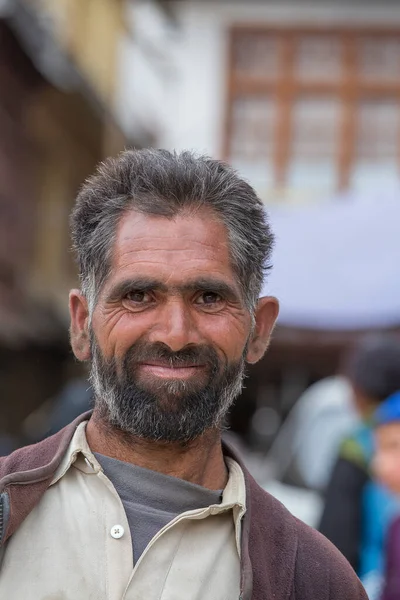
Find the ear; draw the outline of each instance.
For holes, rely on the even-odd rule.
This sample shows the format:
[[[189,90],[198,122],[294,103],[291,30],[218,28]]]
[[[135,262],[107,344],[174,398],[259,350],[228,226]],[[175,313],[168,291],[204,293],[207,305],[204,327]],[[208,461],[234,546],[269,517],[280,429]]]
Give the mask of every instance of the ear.
[[[255,314],[255,328],[252,336],[249,342],[246,358],[247,362],[252,364],[261,359],[268,347],[272,331],[274,327],[279,311],[279,304],[277,299],[273,297],[264,297],[259,299]]]
[[[90,359],[91,355],[89,333],[89,312],[86,298],[76,289],[70,290],[69,299],[69,307],[71,323],[70,328],[70,339],[72,349],[77,359],[81,361],[86,361]]]

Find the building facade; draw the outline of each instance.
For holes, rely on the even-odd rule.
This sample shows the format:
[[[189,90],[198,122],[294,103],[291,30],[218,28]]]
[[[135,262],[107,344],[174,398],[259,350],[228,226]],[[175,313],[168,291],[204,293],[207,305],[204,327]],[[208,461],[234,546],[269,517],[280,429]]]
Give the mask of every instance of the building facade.
[[[283,201],[308,202],[319,201],[345,188],[362,193],[373,188],[399,185],[400,125],[400,5],[389,0],[375,4],[361,0],[356,2],[207,2],[192,1],[173,3],[180,26],[179,78],[170,102],[173,115],[163,143],[169,147],[192,147],[230,161],[253,182],[266,202]]]

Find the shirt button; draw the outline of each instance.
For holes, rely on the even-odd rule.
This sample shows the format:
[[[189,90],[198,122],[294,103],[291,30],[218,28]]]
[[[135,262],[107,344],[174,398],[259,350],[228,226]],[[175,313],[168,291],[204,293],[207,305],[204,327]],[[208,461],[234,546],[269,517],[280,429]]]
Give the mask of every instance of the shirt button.
[[[116,525],[112,527],[110,532],[112,537],[115,539],[117,539],[121,538],[124,534],[124,528],[120,525]]]

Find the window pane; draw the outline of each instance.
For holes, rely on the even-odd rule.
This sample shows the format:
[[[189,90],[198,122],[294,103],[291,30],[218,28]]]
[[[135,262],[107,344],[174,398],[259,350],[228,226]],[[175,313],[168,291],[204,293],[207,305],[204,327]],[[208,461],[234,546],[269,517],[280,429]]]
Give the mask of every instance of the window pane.
[[[288,172],[288,184],[294,186],[317,188],[323,190],[333,188],[337,182],[337,168],[338,136],[340,120],[340,102],[336,98],[326,97],[311,98],[311,97],[297,99],[293,108],[291,155]]]
[[[245,33],[237,37],[234,46],[234,59],[235,71],[240,74],[251,77],[260,77],[268,79],[276,78],[278,73],[279,55],[279,39],[277,35],[265,33],[256,33]]]
[[[272,97],[241,97],[236,99],[233,104],[232,119],[231,157],[265,162],[266,159],[272,155],[275,119],[275,104]]]
[[[295,75],[302,80],[335,80],[341,77],[343,70],[343,54],[342,41],[338,36],[328,35],[304,35],[298,39],[295,57]]]
[[[400,76],[400,37],[375,37],[365,37],[360,40],[358,48],[358,55],[359,71],[363,79],[372,80],[390,80],[396,82]]]
[[[273,97],[263,96],[259,97],[241,97],[234,99],[232,117],[230,162],[252,180],[253,184],[268,185],[272,180],[272,160],[274,148],[274,135],[276,119],[276,104]]]
[[[356,155],[358,159],[385,161],[388,159],[396,159],[398,151],[398,145],[400,134],[400,109],[399,104],[396,100],[386,99],[378,99],[374,100],[362,100],[358,106],[357,119],[356,150]]]
[[[336,156],[337,144],[337,138],[340,110],[340,102],[335,98],[312,98],[308,97],[298,99],[295,103],[293,109],[293,128],[292,151],[293,157],[310,160],[317,160],[321,158],[330,158]]]
[[[370,189],[400,183],[398,163],[400,132],[400,105],[395,99],[365,99],[359,103],[357,115],[357,125],[355,151],[355,162],[352,177],[352,186],[358,189]]]

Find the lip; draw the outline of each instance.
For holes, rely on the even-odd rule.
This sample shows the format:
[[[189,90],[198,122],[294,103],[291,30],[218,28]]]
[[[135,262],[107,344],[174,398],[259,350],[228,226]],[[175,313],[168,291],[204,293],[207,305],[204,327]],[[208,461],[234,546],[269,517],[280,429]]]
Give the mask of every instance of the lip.
[[[161,378],[168,379],[186,379],[198,374],[199,370],[201,370],[205,367],[202,365],[187,365],[179,367],[171,367],[161,363],[140,363],[140,369],[145,372]]]

